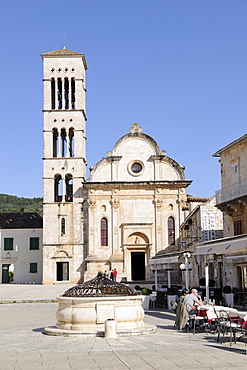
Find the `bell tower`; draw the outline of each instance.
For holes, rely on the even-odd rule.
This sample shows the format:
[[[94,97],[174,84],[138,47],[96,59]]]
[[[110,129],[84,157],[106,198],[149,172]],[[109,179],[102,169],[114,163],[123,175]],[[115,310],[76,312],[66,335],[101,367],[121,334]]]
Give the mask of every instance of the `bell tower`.
[[[86,174],[86,117],[85,97],[86,93],[85,80],[85,74],[87,67],[85,55],[64,48],[58,50],[42,54],[43,64],[44,106],[43,112],[44,122],[43,189],[43,284],[51,284],[64,281],[72,283],[78,282],[82,275],[83,250],[82,205],[83,200],[82,191],[82,184],[85,180]]]

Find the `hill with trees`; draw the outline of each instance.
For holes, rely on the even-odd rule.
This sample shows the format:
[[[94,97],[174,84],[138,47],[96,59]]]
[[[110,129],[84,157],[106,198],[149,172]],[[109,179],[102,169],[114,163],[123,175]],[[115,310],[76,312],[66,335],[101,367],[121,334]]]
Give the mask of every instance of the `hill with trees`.
[[[24,209],[24,212],[35,212],[42,216],[43,216],[43,198],[28,198],[20,197],[4,194],[0,194],[0,213],[18,212],[22,209]]]

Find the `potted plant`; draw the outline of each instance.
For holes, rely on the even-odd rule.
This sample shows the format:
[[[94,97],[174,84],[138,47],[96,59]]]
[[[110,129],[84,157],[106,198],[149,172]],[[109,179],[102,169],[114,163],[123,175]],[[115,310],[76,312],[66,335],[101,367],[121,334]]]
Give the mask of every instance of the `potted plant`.
[[[223,293],[227,294],[232,293],[232,291],[231,286],[227,285],[223,287]]]
[[[203,287],[207,286],[206,285],[206,281],[205,277],[203,277],[199,279],[199,285]],[[211,279],[209,279],[209,287],[214,287],[215,285],[215,280]]]
[[[14,278],[14,272],[13,271],[9,271],[8,275],[9,277],[9,282],[13,282]]]
[[[216,282],[215,281],[214,279],[209,279],[209,287],[214,287]]]
[[[223,295],[225,300],[225,304],[229,307],[233,307],[234,305],[234,296],[232,292],[232,288],[228,285],[227,285],[223,287]]]
[[[149,309],[150,299],[149,294],[150,296],[151,291],[147,288],[142,288],[141,290],[142,294],[144,297],[142,299],[142,305],[144,310]]]
[[[203,287],[206,285],[206,281],[205,277],[203,277],[199,279],[199,285]]]
[[[151,294],[151,290],[147,288],[143,288],[142,290],[142,294],[145,295],[150,295]]]
[[[177,295],[178,291],[176,287],[170,287],[169,289],[168,287],[167,294],[168,295]]]

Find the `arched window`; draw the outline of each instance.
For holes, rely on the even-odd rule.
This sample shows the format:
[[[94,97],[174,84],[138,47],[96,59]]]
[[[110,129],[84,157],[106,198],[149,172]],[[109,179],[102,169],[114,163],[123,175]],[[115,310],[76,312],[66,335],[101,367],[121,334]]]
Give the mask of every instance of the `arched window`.
[[[58,105],[58,109],[62,109],[62,82],[61,78],[58,78],[57,81],[57,93]]]
[[[101,246],[108,246],[108,223],[106,218],[102,218],[101,221]]]
[[[173,204],[169,204],[168,206],[168,210],[171,211],[173,211]]]
[[[66,157],[66,142],[67,144],[66,130],[67,129],[63,128],[61,130],[61,157]]]
[[[168,245],[175,245],[175,222],[173,217],[169,217],[168,220]]]
[[[72,109],[75,109],[76,107],[75,100],[76,102],[75,84],[75,80],[73,77],[71,80],[71,105]]]
[[[61,235],[65,235],[65,218],[61,218]]]
[[[57,157],[58,155],[58,132],[57,128],[53,128],[52,132],[53,130],[53,157]]]
[[[69,109],[69,82],[68,78],[65,78],[64,81],[64,105],[65,109]]]
[[[57,174],[56,173],[54,180],[54,201],[57,202],[61,202],[62,200],[62,179],[61,175]]]
[[[69,153],[70,157],[74,157],[74,128],[71,127],[69,130]]]
[[[65,200],[67,202],[72,202],[73,200],[73,179],[71,174],[66,174],[65,179],[65,185],[66,189]]]
[[[53,77],[51,80],[51,109],[55,109],[55,80]]]

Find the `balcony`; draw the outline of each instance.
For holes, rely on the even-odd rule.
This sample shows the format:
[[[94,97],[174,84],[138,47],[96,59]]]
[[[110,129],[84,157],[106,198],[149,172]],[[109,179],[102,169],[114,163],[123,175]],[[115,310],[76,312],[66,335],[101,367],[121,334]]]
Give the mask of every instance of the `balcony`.
[[[247,180],[244,180],[244,181],[237,183],[225,188],[220,190],[216,192],[216,205],[219,205],[232,200],[238,199],[242,197],[247,196]]]

